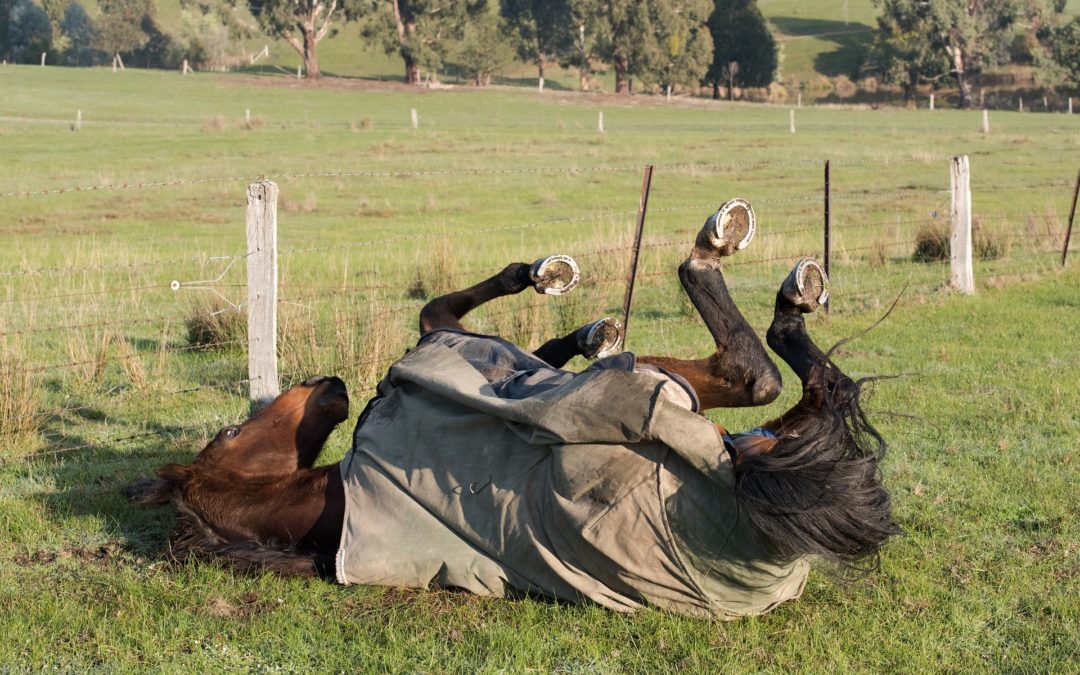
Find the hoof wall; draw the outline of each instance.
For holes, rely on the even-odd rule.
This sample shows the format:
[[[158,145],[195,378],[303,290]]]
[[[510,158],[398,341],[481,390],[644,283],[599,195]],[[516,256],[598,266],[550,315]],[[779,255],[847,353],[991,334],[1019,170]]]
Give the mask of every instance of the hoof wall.
[[[785,298],[798,308],[805,313],[813,312],[817,307],[825,303],[829,297],[829,280],[824,270],[818,262],[811,258],[804,258],[798,261],[783,283],[781,290]]]
[[[557,296],[567,293],[577,286],[580,280],[580,273],[578,265],[574,259],[566,255],[553,255],[537,261],[530,267],[530,276],[537,292]]]

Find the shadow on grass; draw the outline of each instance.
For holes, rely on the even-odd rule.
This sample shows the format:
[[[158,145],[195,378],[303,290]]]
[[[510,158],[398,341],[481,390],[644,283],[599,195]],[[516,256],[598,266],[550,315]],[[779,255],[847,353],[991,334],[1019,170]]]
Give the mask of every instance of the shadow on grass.
[[[783,33],[792,37],[815,37],[827,40],[837,45],[836,49],[821,52],[815,56],[814,65],[816,71],[827,76],[847,75],[853,79],[857,78],[873,36],[873,27],[860,23],[847,23],[839,21],[793,17],[774,17],[769,20]]]
[[[58,433],[51,436],[46,452],[58,453],[62,460],[51,463],[50,468],[57,489],[39,493],[38,500],[59,520],[91,517],[100,521],[100,533],[109,541],[116,541],[126,551],[139,556],[154,556],[161,549],[175,520],[170,507],[142,506],[130,502],[123,494],[124,488],[138,480],[153,476],[156,468],[167,462],[189,462],[198,450],[197,441],[180,426],[152,424],[136,438],[114,444],[93,442],[74,434]]]

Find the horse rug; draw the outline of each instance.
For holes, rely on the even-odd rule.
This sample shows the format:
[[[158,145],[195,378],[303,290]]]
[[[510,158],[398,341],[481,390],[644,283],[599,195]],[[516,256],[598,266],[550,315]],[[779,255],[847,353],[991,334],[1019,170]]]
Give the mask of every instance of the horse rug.
[[[638,365],[630,352],[598,361],[580,374],[557,369],[500,338],[440,330],[429,334],[391,368],[357,423],[351,449],[341,463],[347,506],[335,570],[339,583],[452,588],[495,597],[539,594],[570,602],[591,602],[622,612],[648,605],[699,617],[730,618],[763,613],[801,593],[809,566],[804,559],[773,559],[756,537],[735,499],[733,469],[717,427],[695,412],[696,399],[685,381],[650,366]]]

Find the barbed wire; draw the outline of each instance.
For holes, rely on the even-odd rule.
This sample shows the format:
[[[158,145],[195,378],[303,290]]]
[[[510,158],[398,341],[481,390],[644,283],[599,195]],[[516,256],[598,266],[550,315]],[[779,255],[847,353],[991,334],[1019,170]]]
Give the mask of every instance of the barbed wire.
[[[19,198],[87,192],[99,192],[202,185],[216,183],[254,182],[268,179],[282,181],[319,178],[415,178],[461,176],[553,175],[591,173],[622,173],[643,171],[644,164],[583,167],[530,167],[495,169],[458,169],[308,172],[292,172],[268,173],[255,176],[228,176],[130,181],[0,193],[0,198]],[[824,165],[824,159],[801,159],[797,160],[736,162],[724,163],[692,163],[654,164],[656,170],[721,172],[774,168],[794,168]],[[832,160],[834,166],[853,166],[873,164],[931,163],[945,158],[888,157],[884,158],[853,158]]]
[[[137,353],[114,356],[107,355],[101,358],[91,359],[80,361],[51,364],[26,368],[12,368],[7,365],[0,365],[0,377],[22,374],[32,374],[51,370],[93,365],[105,364],[120,361],[126,361],[145,357],[146,355]],[[154,350],[152,356],[167,354],[205,350],[215,347],[236,344],[256,342],[259,338],[251,338],[247,339],[236,339],[188,345],[183,347],[164,348]]]

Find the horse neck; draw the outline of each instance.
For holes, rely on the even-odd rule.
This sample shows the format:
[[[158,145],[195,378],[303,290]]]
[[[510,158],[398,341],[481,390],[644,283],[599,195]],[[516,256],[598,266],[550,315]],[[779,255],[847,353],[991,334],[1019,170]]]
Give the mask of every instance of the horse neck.
[[[332,552],[338,544],[344,513],[344,496],[338,464],[334,464],[277,476],[242,477],[233,475],[193,479],[184,490],[184,499],[218,536],[230,544],[253,541],[318,552]]]

